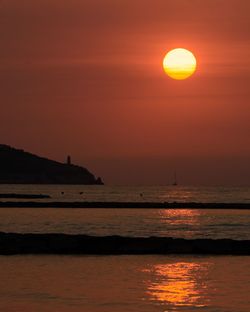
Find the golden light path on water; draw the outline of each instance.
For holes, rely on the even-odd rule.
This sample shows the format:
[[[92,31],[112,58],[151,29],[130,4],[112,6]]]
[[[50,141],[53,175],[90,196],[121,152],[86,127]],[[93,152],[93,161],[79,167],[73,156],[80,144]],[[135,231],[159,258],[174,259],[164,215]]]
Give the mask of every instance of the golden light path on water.
[[[164,210],[160,210],[159,213],[161,217],[161,221],[164,223],[167,223],[171,225],[183,225],[181,224],[190,225],[195,225],[199,226],[200,222],[199,218],[201,214],[200,210],[190,209],[166,209]]]
[[[206,263],[176,262],[177,263],[159,264],[154,266],[150,269],[150,273],[153,274],[154,278],[152,282],[148,282],[147,289],[147,293],[152,301],[157,301],[161,304],[171,305],[176,307],[180,306],[204,307],[209,304],[209,300],[206,294],[206,277],[210,264]]]
[[[167,305],[188,307],[190,306],[200,308],[207,306],[209,302],[208,298],[206,298],[206,290],[207,286],[206,281],[206,277],[210,264],[205,262],[200,263],[198,262],[173,262],[175,263],[159,264],[152,267],[149,271],[154,277],[151,282],[148,283],[147,288],[147,294],[149,295],[150,299]],[[161,212],[162,222],[182,226],[184,223],[185,225],[200,226],[199,218],[200,214],[199,210],[185,209],[178,210],[162,210]]]
[[[175,237],[183,237],[183,231],[185,231],[186,235],[190,238],[195,238],[196,232],[200,230],[201,224],[201,212],[200,210],[188,209],[168,209],[164,210],[159,210],[160,222],[162,226],[166,227],[166,231],[164,232],[164,236],[168,236],[173,237],[173,232],[169,229],[175,229]]]

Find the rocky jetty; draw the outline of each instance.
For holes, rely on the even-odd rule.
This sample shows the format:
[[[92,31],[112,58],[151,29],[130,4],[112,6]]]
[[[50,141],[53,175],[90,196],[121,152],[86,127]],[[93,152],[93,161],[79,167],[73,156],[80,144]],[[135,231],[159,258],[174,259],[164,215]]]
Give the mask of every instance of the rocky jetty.
[[[207,254],[220,255],[250,255],[250,240],[239,241],[228,239],[220,239],[216,240],[208,239],[196,239],[190,240],[179,238],[155,237],[134,237],[106,236],[102,237],[82,235],[54,234],[28,234],[6,233],[0,232],[0,255],[28,254],[85,254],[108,255],[125,255],[168,254],[199,254],[203,255]]]
[[[5,193],[0,193],[0,199],[49,199],[50,197],[49,195],[41,194],[23,194],[9,193],[3,194]]]
[[[250,203],[209,203],[187,202],[174,203],[168,202],[110,202],[106,201],[100,202],[94,202],[82,201],[76,202],[56,201],[58,202],[50,201],[11,201],[6,201],[6,196],[4,201],[0,201],[0,208],[94,208],[100,208],[111,209],[115,208],[124,209],[184,209],[232,209],[250,210]]]
[[[72,164],[69,156],[67,163],[62,163],[34,155],[25,151],[13,148],[7,145],[0,145],[0,184],[87,184],[103,184],[101,178],[97,178],[85,168]]]

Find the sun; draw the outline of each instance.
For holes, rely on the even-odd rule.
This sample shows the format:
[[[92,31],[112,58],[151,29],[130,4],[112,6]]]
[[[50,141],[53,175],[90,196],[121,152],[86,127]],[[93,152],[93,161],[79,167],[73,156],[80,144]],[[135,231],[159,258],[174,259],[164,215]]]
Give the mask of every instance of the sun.
[[[167,53],[163,60],[163,67],[166,74],[170,77],[177,80],[183,80],[188,78],[195,72],[197,65],[196,59],[192,52],[186,49],[181,48],[177,48],[172,50]]]

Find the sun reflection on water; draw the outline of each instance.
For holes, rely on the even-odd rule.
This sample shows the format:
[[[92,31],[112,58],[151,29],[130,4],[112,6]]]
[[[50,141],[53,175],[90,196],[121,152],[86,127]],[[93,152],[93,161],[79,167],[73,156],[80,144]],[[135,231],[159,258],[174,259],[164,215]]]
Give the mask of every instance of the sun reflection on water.
[[[190,209],[168,209],[164,210],[160,210],[160,214],[162,222],[168,223],[172,225],[183,225],[181,224],[190,225],[198,225],[200,222],[199,218],[201,214],[202,213],[198,210]]]
[[[177,263],[163,264],[155,265],[150,271],[153,275],[153,280],[149,281],[147,285],[147,293],[151,300],[157,301],[162,304],[166,304],[177,307],[183,306],[204,307],[208,304],[208,300],[206,296],[206,275],[208,268],[208,263],[199,263],[179,262]]]
[[[164,236],[183,237],[183,233],[185,233],[186,237],[191,238],[195,237],[196,233],[200,231],[202,220],[201,210],[183,209],[169,209],[165,210],[161,209],[163,210],[159,210],[159,220],[161,224],[165,230],[163,230]]]

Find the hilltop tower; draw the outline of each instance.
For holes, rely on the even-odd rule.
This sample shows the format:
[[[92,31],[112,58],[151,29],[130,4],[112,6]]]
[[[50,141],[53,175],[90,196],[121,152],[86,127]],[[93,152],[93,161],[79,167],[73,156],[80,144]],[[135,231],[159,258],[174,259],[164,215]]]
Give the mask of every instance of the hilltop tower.
[[[67,165],[71,165],[71,156],[69,156],[71,155],[67,156],[67,163],[66,161]]]

